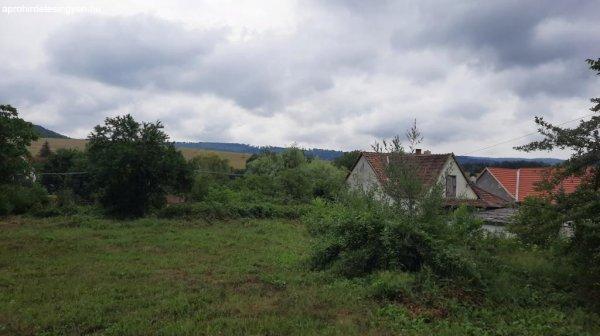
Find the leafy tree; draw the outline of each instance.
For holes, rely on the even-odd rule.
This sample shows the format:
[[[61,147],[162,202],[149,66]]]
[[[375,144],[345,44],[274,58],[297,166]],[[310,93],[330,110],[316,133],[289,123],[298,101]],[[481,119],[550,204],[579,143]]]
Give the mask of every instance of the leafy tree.
[[[592,98],[593,105],[591,109],[594,113],[590,119],[580,121],[579,125],[573,128],[566,128],[546,122],[542,117],[536,117],[535,122],[539,127],[538,131],[544,138],[516,148],[525,151],[568,149],[573,153],[570,158],[563,163],[557,173],[553,174],[552,180],[548,187],[548,191],[559,190],[557,194],[553,195],[556,210],[564,216],[564,221],[572,222],[574,230],[574,236],[568,249],[577,262],[581,271],[581,278],[589,288],[589,297],[600,298],[600,253],[600,199],[600,114],[600,98]],[[556,188],[565,177],[573,174],[584,176],[584,182],[575,193],[568,195],[560,192],[560,188]],[[590,65],[590,69],[600,76],[600,58],[596,60],[586,60]]]
[[[140,123],[134,120],[130,114],[113,118],[106,118],[105,124],[96,126],[88,138],[89,142],[87,146],[90,171],[93,177],[93,184],[98,194],[100,203],[104,206],[109,213],[119,216],[142,216],[153,206],[158,207],[164,205],[166,193],[184,190],[190,183],[190,169],[182,155],[168,140],[168,136],[163,130],[162,123]]]
[[[28,174],[31,168],[29,162],[25,159],[28,155],[28,147],[32,141],[39,139],[32,124],[18,117],[17,109],[9,105],[0,105],[0,184],[10,182],[14,180],[15,176]]]
[[[334,159],[333,163],[336,167],[340,168],[344,168],[349,171],[353,168],[354,165],[357,161],[361,154],[361,152],[357,150],[353,150],[355,151],[345,152],[340,156],[335,159]]]
[[[290,147],[285,149],[281,154],[282,160],[283,158],[283,163],[285,168],[295,168],[305,163],[307,163],[307,159],[305,155],[303,150],[299,148],[294,145]]]
[[[48,174],[41,175],[41,184],[51,193],[56,193],[62,190],[69,189],[78,196],[87,199],[90,195],[90,176],[86,173],[88,168],[86,155],[81,151],[74,149],[58,149],[56,152],[51,154],[42,165],[41,171]],[[51,173],[68,173],[64,175],[55,175]]]
[[[254,160],[250,161],[247,165],[247,173],[251,174],[271,176],[275,176],[279,172],[285,168],[283,158],[279,155],[273,152],[266,152],[257,156]]]

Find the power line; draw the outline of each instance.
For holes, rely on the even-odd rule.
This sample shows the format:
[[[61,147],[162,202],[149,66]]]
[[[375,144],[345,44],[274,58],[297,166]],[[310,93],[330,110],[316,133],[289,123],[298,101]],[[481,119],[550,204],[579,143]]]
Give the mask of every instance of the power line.
[[[477,152],[496,147],[500,145],[512,142],[521,139],[537,134],[538,134],[538,130],[521,136],[502,141],[491,145],[474,150],[460,155],[462,155],[462,156],[471,154]],[[586,115],[570,120],[557,124],[555,125],[560,126],[566,124],[586,118],[595,114],[593,113]]]
[[[33,173],[36,175],[79,175],[88,174],[88,172],[48,172],[44,173]]]

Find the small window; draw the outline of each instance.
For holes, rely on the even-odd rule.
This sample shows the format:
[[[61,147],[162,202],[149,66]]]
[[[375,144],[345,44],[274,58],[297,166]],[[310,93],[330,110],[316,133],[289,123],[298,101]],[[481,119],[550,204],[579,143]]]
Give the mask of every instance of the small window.
[[[446,198],[455,198],[456,196],[456,176],[454,175],[447,175],[446,178]]]

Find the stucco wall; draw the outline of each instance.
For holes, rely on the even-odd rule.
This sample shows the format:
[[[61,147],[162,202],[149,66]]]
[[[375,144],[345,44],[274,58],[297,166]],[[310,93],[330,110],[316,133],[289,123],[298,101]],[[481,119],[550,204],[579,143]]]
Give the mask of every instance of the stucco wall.
[[[443,173],[439,177],[438,181],[444,188],[444,198],[445,196],[445,183],[446,175],[452,175],[456,176],[456,198],[461,199],[477,199],[477,195],[475,193],[469,185],[467,180],[462,173],[458,165],[455,160],[449,159],[446,163],[444,167]]]
[[[373,170],[363,155],[358,162],[353,169],[346,180],[351,189],[360,190],[364,192],[381,191],[381,186]]]
[[[500,197],[508,201],[513,201],[514,199],[498,182],[489,172],[490,171],[485,170],[478,178],[475,184],[482,189],[490,193]]]

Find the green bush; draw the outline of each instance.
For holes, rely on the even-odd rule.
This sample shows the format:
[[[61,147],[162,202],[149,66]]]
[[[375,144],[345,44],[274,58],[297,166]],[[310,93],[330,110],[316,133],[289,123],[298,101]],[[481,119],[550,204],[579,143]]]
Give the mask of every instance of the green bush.
[[[361,276],[381,270],[416,272],[426,266],[433,270],[437,276],[450,279],[461,279],[461,283],[479,284],[480,276],[475,263],[470,259],[469,246],[453,243],[452,236],[435,236],[422,229],[429,226],[417,221],[419,217],[401,216],[384,205],[378,205],[366,198],[361,201],[356,197],[348,197],[348,203],[336,202],[316,201],[308,214],[303,219],[312,235],[317,238],[310,261],[313,269],[330,269],[339,274],[349,277]]]
[[[521,205],[512,222],[509,226],[509,230],[516,234],[519,239],[525,243],[543,246],[548,246],[558,238],[560,229],[563,221],[563,217],[549,201],[541,198],[527,197]]]
[[[369,286],[368,287],[368,291],[369,295],[377,299],[392,300],[403,301],[412,298],[412,287],[416,277],[412,274],[404,272],[383,271],[375,274],[371,277]]]
[[[9,214],[22,214],[33,211],[39,210],[48,205],[49,201],[47,192],[43,187],[37,184],[31,185],[33,186],[5,185],[0,187],[0,195],[4,195],[0,199],[0,214],[8,215]]]
[[[275,218],[298,219],[307,211],[307,205],[286,205],[274,204],[270,202],[255,202],[251,203],[245,202],[232,202],[204,201],[202,202],[176,204],[167,206],[161,209],[157,212],[157,216],[161,218],[176,218],[199,219],[211,220],[220,219],[255,218]]]

